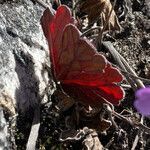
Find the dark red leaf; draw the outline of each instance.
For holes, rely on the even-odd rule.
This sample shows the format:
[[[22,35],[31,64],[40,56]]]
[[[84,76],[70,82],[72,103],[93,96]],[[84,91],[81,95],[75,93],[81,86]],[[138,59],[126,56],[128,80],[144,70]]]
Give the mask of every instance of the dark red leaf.
[[[105,57],[97,52],[94,46],[85,38],[80,37],[80,33],[78,29],[74,26],[74,19],[72,18],[70,10],[65,6],[60,6],[57,11],[55,16],[49,15],[50,14],[47,9],[43,15],[41,21],[43,30],[48,42],[50,50],[50,54],[52,62],[54,73],[55,78],[61,83],[63,88],[69,95],[73,97],[77,100],[83,102],[88,105],[94,106],[98,106],[102,105],[105,100],[106,100],[114,104],[118,104],[121,99],[123,99],[124,93],[123,89],[116,84],[124,80],[121,74],[116,68],[112,67],[111,63],[107,61]]]

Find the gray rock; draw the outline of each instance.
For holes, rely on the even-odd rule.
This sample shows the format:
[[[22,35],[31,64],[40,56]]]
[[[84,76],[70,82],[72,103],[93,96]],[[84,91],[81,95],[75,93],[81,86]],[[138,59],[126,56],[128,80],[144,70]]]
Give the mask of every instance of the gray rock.
[[[38,103],[42,101],[41,96],[48,84],[48,73],[43,66],[49,62],[49,57],[47,44],[40,25],[40,18],[44,9],[37,4],[33,4],[32,1],[26,0],[20,0],[10,3],[6,3],[0,4],[0,93],[7,96],[12,100],[12,105],[18,110],[25,111],[30,107],[34,108]],[[44,100],[47,101],[46,95]],[[14,111],[13,109],[9,111]]]
[[[3,110],[2,106],[1,108],[0,106],[0,150],[8,150],[9,148],[9,144],[7,140],[8,134],[6,121],[4,117]]]
[[[34,109],[39,103],[48,101],[48,97],[52,94],[53,90],[53,86],[50,87],[49,93],[45,91],[49,84],[48,70],[45,69],[45,64],[50,64],[49,57],[48,48],[43,32],[41,28],[40,21],[41,16],[44,9],[37,4],[33,4],[33,2],[29,0],[25,0],[5,1],[0,0],[0,107],[0,149],[10,149],[8,142],[8,136],[10,140],[7,128],[5,119],[3,113],[4,110],[10,113],[10,116],[14,116],[17,112],[14,110],[20,111],[24,113],[30,108]]]

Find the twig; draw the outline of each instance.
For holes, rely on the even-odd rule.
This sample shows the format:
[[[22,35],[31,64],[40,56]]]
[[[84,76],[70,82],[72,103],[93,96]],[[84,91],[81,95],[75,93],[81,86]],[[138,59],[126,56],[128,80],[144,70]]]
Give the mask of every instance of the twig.
[[[106,150],[108,150],[108,149],[112,144],[114,141],[114,137],[112,137],[109,141],[105,147]]]
[[[105,105],[104,103],[104,109],[107,110],[108,114],[109,117],[112,123],[112,124],[115,128],[117,131],[119,128],[117,124],[116,124],[112,116],[112,115],[111,111],[114,110],[114,106],[113,108],[111,104],[111,108],[109,104],[107,104]]]
[[[132,88],[130,85],[126,84],[121,84],[121,87],[126,88]]]
[[[126,60],[116,51],[121,60],[128,71],[135,76],[138,77],[134,70],[130,67]],[[135,82],[139,88],[144,88],[145,87],[142,81],[141,80],[132,78]]]
[[[142,136],[143,132],[143,131],[138,130],[138,133],[135,138],[132,146],[131,150],[135,150],[136,147],[138,143],[140,137],[138,136]],[[144,116],[142,116],[140,122],[142,124],[143,124]]]
[[[58,2],[58,6],[62,5],[61,2],[61,0],[56,1]]]
[[[124,72],[127,72],[123,75],[126,77],[127,77],[128,81],[131,85],[131,87],[133,83],[133,86],[135,82],[138,87],[139,88],[143,88],[145,87],[143,83],[138,77],[134,71],[129,65],[125,59],[118,53],[114,47],[111,42],[103,42],[103,45],[107,48],[114,58],[122,70],[124,70]],[[132,76],[130,76],[131,77],[132,77],[132,81],[131,82],[131,78],[130,79],[129,76],[130,75],[132,75],[130,74],[134,75],[134,77]],[[129,74],[127,75],[126,73],[129,71]]]
[[[143,78],[138,76],[136,76],[133,74],[125,71],[120,68],[119,69],[120,71],[126,74],[127,74],[132,77],[136,79],[140,79],[142,81],[150,83],[150,79]]]
[[[92,31],[98,29],[98,30],[102,28],[100,26],[96,26],[98,27],[91,28],[82,33],[81,37],[85,36],[86,35]]]
[[[74,19],[76,17],[76,13],[75,4],[75,0],[72,0],[72,12]]]
[[[83,0],[78,0],[74,5],[73,9],[72,7],[73,10],[76,9],[77,5],[79,5],[82,1]]]
[[[136,147],[138,143],[139,139],[140,131],[138,131],[138,132],[133,143],[131,150],[135,150]]]
[[[108,104],[104,104],[104,106],[105,110],[109,113],[107,114],[112,113],[113,116],[117,117],[117,118],[122,120],[130,124],[131,126],[136,127],[137,127],[142,130],[148,133],[149,135],[150,133],[150,128],[144,125],[143,125],[142,121],[141,121],[138,123],[134,122],[131,120],[118,113],[109,107]],[[140,119],[142,120],[144,119]]]
[[[143,130],[149,134],[150,134],[150,128],[142,124],[141,122],[137,123],[132,122],[132,121],[125,117],[121,115],[114,111],[111,113],[118,118],[126,122],[135,127],[137,127]]]
[[[150,79],[145,78],[137,76],[136,74],[136,76],[133,74],[124,70],[112,63],[113,66],[117,68],[124,74],[126,74],[132,77],[132,78],[139,79],[143,82],[145,82],[150,83]]]
[[[125,71],[127,72],[127,71],[119,56],[118,55],[117,51],[116,51],[111,42],[107,41],[109,42],[104,42],[102,43],[109,51],[112,55],[115,60],[120,68]],[[133,81],[129,76],[130,75],[125,74],[124,75],[131,86],[135,91],[137,88],[135,85],[134,79]]]
[[[40,106],[39,105],[35,108],[34,112],[34,116],[31,129],[27,144],[27,146],[26,150],[35,150],[36,148],[36,143],[38,136],[38,134],[40,126]]]

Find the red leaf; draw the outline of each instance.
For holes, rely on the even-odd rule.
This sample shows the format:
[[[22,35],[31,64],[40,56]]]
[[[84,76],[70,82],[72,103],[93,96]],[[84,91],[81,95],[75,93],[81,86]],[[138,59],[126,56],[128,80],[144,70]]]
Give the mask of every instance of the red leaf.
[[[66,6],[62,5],[64,6],[59,7],[57,11],[56,15],[53,16],[50,12],[49,8],[48,8],[45,10],[41,19],[42,28],[46,38],[47,38],[50,50],[50,55],[54,71],[57,75],[59,72],[58,67],[56,67],[56,65],[58,62],[59,58],[59,54],[61,51],[61,42],[62,38],[63,30],[66,25],[70,23],[74,23],[74,19],[72,18],[70,10]]]
[[[123,80],[123,78],[120,72],[109,63],[104,56],[98,53],[95,48],[87,39],[80,37],[80,33],[78,29],[74,26],[74,19],[72,18],[70,10],[65,6],[60,6],[57,11],[55,16],[50,15],[50,13],[47,8],[44,13],[41,20],[42,27],[45,35],[48,41],[53,68],[55,78],[61,82],[63,88],[69,95],[73,97],[77,100],[81,101],[88,105],[95,106],[103,105],[102,104],[105,100],[105,99],[109,101],[114,104],[118,104],[121,99],[122,99],[124,95],[124,90],[119,86],[115,84]]]

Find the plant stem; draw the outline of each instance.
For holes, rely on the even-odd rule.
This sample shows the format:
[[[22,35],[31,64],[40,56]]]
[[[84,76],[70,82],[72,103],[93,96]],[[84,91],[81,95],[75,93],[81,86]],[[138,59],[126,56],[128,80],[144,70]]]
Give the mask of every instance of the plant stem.
[[[98,27],[91,28],[82,33],[81,37],[85,36],[86,35],[92,31],[98,29],[98,30],[102,28],[100,26],[96,26]]]

